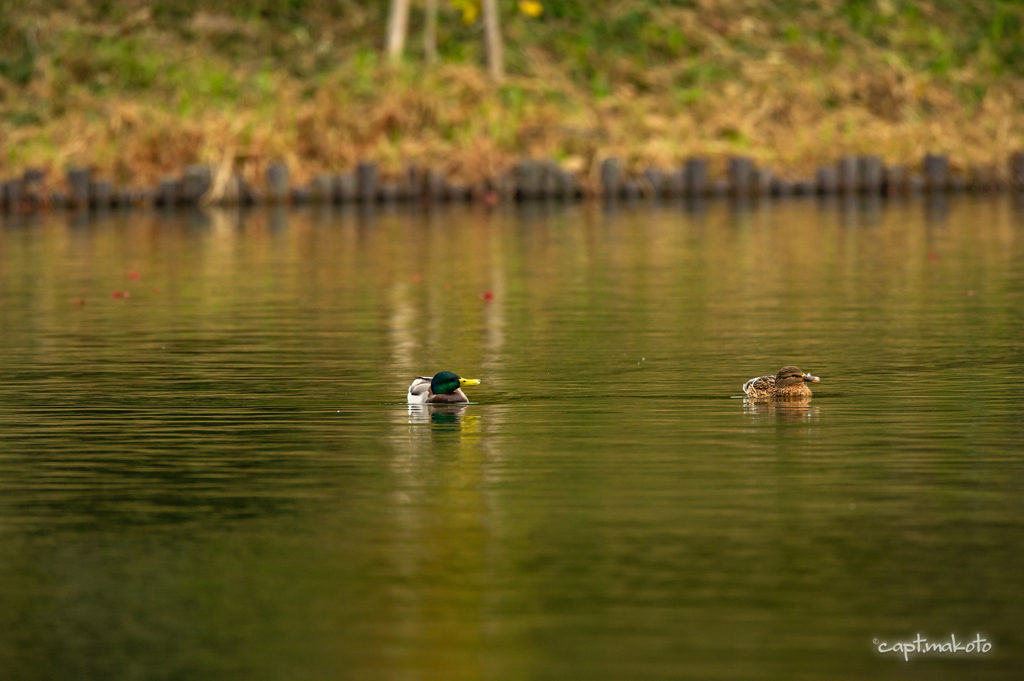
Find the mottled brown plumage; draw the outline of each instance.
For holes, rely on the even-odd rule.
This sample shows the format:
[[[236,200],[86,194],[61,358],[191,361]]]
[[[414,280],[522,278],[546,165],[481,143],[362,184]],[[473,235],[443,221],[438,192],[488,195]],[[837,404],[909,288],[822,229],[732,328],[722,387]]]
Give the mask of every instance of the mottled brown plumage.
[[[820,382],[819,377],[804,373],[797,366],[785,366],[777,374],[758,377],[747,381],[743,386],[744,393],[747,398],[760,400],[811,396],[812,392],[805,383]]]

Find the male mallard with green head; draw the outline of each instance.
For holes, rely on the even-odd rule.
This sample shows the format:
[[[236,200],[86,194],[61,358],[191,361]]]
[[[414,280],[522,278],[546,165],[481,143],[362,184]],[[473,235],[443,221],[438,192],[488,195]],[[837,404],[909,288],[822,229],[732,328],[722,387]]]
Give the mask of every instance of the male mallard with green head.
[[[482,382],[478,379],[465,379],[450,371],[442,371],[431,377],[417,377],[410,386],[408,392],[408,404],[449,404],[470,402],[461,387],[477,385]]]
[[[797,366],[787,366],[780,369],[777,374],[758,377],[747,381],[743,386],[743,390],[747,398],[754,399],[764,399],[809,396],[813,394],[806,384],[819,382],[821,378],[802,372]]]

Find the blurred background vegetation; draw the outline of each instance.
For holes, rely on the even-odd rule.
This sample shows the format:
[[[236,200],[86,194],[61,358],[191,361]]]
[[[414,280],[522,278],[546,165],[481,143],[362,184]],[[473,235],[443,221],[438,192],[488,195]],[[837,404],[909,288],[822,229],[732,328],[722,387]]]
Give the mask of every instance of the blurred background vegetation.
[[[395,65],[382,58],[388,10],[387,0],[160,0],[154,1],[0,0],[0,178],[39,165],[59,174],[67,164],[88,164],[122,184],[150,182],[191,162],[221,163],[229,157],[287,161],[300,181],[314,172],[351,168],[360,158],[376,159],[387,174],[412,160],[469,180],[493,175],[521,156],[554,158],[571,170],[589,173],[604,156],[620,155],[634,171],[652,165],[667,167],[691,155],[747,154],[783,175],[798,176],[844,153],[876,152],[892,162],[916,162],[928,151],[949,153],[954,167],[1004,165],[1007,154],[1024,145],[1024,3],[992,0],[608,0],[499,1],[507,78],[496,84],[485,75],[479,0],[441,0],[437,35],[438,63],[427,65],[423,52],[424,1],[413,0],[404,59]]]

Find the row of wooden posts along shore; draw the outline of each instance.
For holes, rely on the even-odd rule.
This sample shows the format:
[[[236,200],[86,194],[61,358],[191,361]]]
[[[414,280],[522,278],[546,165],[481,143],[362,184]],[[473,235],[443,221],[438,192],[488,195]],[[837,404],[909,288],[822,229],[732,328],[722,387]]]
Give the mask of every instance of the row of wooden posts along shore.
[[[820,168],[814,177],[794,181],[774,176],[770,169],[759,168],[748,157],[729,158],[727,177],[709,178],[707,158],[692,158],[673,170],[649,169],[640,175],[627,175],[619,158],[607,158],[601,163],[596,181],[564,171],[553,161],[522,161],[502,176],[474,184],[451,182],[442,173],[411,167],[398,178],[383,178],[376,163],[361,162],[353,173],[318,175],[309,185],[291,186],[287,164],[273,163],[266,167],[263,187],[245,181],[240,174],[215,173],[213,166],[190,165],[180,177],[167,177],[151,188],[121,188],[83,168],[69,168],[62,187],[52,188],[45,171],[28,168],[21,177],[0,181],[0,210],[24,213],[46,208],[103,209],[149,206],[168,208],[182,206],[205,205],[433,203],[480,201],[485,202],[596,198],[628,200],[697,197],[772,197],[850,194],[897,196],[929,192],[996,192],[1010,189],[1024,190],[1024,152],[1011,156],[1007,174],[992,168],[979,168],[963,173],[951,172],[947,156],[928,154],[917,171],[901,165],[886,166],[878,156],[847,156],[834,165]]]

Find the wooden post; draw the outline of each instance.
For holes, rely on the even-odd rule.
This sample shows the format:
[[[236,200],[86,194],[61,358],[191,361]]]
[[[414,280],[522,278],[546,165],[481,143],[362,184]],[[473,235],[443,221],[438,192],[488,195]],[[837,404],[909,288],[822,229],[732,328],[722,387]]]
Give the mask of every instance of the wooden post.
[[[91,174],[87,168],[69,168],[67,171],[67,180],[71,193],[71,199],[74,204],[79,207],[89,207]]]
[[[379,173],[377,165],[372,162],[360,162],[357,166],[357,178],[359,197],[364,203],[372,203],[376,201],[378,189]]]
[[[6,203],[10,211],[13,212],[17,209],[22,197],[22,182],[16,179],[7,182],[0,188],[4,196],[0,198],[0,202]]]
[[[1010,157],[1010,180],[1013,187],[1019,191],[1024,190],[1024,153],[1016,152]]]
[[[425,59],[428,64],[432,64],[436,63],[438,58],[436,30],[437,22],[438,0],[426,0],[425,6],[424,47]]]
[[[735,195],[740,196],[745,196],[749,195],[751,188],[751,180],[753,172],[752,162],[749,158],[743,157],[734,157],[729,160],[729,178]]]
[[[35,208],[44,202],[45,177],[46,173],[42,168],[26,168],[21,177],[24,200],[28,202]]]
[[[881,193],[883,181],[883,165],[880,156],[861,156],[858,160],[858,165],[860,181],[864,192],[870,195],[878,195]]]
[[[924,167],[927,185],[930,190],[935,191],[945,190],[947,188],[948,176],[948,156],[929,154],[925,156]]]
[[[600,172],[601,184],[606,198],[618,198],[622,190],[621,167],[620,161],[616,158],[608,158],[603,161]]]
[[[575,175],[569,172],[559,170],[560,183],[562,196],[567,200],[575,200],[578,195],[578,189]]]
[[[704,196],[707,192],[707,160],[702,158],[692,158],[687,161],[685,171],[685,177],[688,194],[692,196]]]
[[[757,194],[761,197],[770,197],[772,194],[773,180],[774,175],[771,168],[764,168],[755,172]]]
[[[543,197],[549,199],[560,198],[562,195],[562,186],[560,173],[560,169],[557,164],[553,160],[549,160],[542,163],[542,183],[541,190]]]
[[[817,174],[818,186],[819,190],[822,194],[829,195],[835,194],[837,190],[839,182],[838,173],[836,167],[823,167],[818,170]]]
[[[502,45],[502,39],[500,30],[497,0],[481,0],[485,34],[485,42],[488,70],[493,81],[500,83],[504,77]]]
[[[206,165],[191,165],[186,168],[182,183],[182,199],[186,204],[193,205],[198,205],[204,194],[212,187],[212,170],[210,166]]]
[[[838,179],[840,189],[845,193],[849,194],[858,193],[860,186],[859,167],[857,158],[852,156],[845,156],[840,159],[838,165]]]
[[[287,201],[289,192],[289,170],[287,165],[283,163],[273,163],[266,169],[266,178],[267,192],[271,201],[275,203],[282,203]]]
[[[113,202],[113,187],[111,181],[107,180],[100,180],[92,182],[92,188],[93,200],[96,208],[102,210],[109,209]]]
[[[427,173],[426,188],[427,196],[431,202],[439,203],[445,200],[446,196],[446,182],[444,174],[439,171],[432,170]]]
[[[334,178],[329,174],[319,174],[313,179],[312,186],[312,199],[318,203],[327,204],[332,204],[336,195]]]
[[[353,203],[357,201],[359,197],[359,187],[358,178],[354,175],[350,173],[343,173],[335,177],[335,194],[336,200],[342,203]]]
[[[421,169],[415,163],[406,165],[399,182],[399,190],[402,199],[413,202],[421,200],[423,196],[424,182],[425,178]]]
[[[389,13],[387,39],[387,54],[390,61],[397,62],[401,60],[407,32],[410,0],[391,0]]]
[[[169,208],[174,207],[177,203],[179,195],[179,183],[178,179],[172,176],[166,176],[160,180],[157,196],[157,201],[159,205],[165,208]]]
[[[802,196],[811,196],[817,194],[817,182],[813,179],[804,178],[796,181],[793,187],[795,194]]]
[[[541,169],[538,163],[531,160],[523,160],[518,164],[517,171],[518,188],[517,197],[523,200],[531,200],[539,198],[541,186]]]

